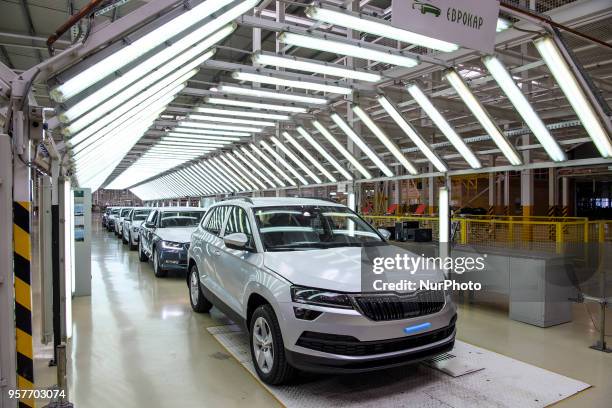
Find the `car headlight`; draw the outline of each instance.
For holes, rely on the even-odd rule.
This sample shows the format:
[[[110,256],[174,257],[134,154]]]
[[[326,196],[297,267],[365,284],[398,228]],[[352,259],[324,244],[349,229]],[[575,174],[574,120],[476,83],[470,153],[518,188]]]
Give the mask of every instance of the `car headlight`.
[[[182,243],[167,241],[161,241],[161,244],[162,248],[169,249],[181,249],[183,248],[183,244]]]
[[[304,287],[296,286],[291,286],[291,296],[293,302],[339,308],[352,309],[353,307],[351,301],[347,295],[340,293],[324,290]]]

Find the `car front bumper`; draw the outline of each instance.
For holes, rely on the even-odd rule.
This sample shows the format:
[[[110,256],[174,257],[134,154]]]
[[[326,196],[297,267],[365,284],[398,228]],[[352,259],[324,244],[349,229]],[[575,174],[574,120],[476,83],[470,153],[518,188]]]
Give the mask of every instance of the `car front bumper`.
[[[187,249],[165,249],[161,248],[159,255],[159,259],[160,265],[164,270],[176,270],[185,271],[187,270],[188,262]]]
[[[444,306],[439,312],[407,319],[380,321],[372,321],[356,310],[305,305],[289,302],[280,304],[282,318],[280,322],[288,361],[297,368],[314,372],[359,372],[376,370],[416,362],[453,349],[455,339],[456,307],[447,296]],[[303,320],[295,317],[294,306],[322,312],[315,320]],[[427,328],[407,335],[405,329],[422,325]]]

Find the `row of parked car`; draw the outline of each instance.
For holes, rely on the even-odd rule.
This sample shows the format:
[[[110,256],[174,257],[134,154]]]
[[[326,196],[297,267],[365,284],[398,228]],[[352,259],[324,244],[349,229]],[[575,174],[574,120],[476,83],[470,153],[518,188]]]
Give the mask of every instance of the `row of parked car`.
[[[396,366],[426,359],[453,349],[455,337],[456,307],[445,291],[417,291],[412,293],[376,292],[362,288],[364,247],[372,248],[379,255],[416,255],[398,248],[391,248],[388,243],[389,231],[375,229],[347,206],[322,200],[295,198],[236,198],[215,203],[206,211],[195,207],[127,208],[110,208],[104,216],[103,224],[139,252],[140,261],[152,260],[156,276],[163,276],[171,269],[185,269],[191,307],[197,313],[207,313],[214,305],[249,332],[251,353],[257,374],[265,383],[284,384],[299,370],[332,373],[362,372]],[[416,271],[412,279],[444,279],[442,272]]]

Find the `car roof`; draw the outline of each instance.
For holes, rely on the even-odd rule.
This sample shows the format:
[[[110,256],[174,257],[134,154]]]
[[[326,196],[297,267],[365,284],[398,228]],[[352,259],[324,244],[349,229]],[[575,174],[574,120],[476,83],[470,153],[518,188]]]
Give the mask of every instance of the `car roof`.
[[[313,206],[311,205],[320,206],[334,206],[343,207],[344,205],[335,202],[314,198],[292,197],[254,197],[252,198],[244,198],[228,199],[214,204],[217,205],[221,205],[234,204],[251,207],[257,207],[290,206],[301,206],[306,205]]]
[[[132,207],[132,209],[137,210],[153,210],[156,208],[152,207],[146,207],[142,206],[144,207]]]
[[[162,211],[160,212],[169,211],[206,211],[204,208],[198,207],[176,206],[178,207],[158,207],[154,209],[156,209]]]

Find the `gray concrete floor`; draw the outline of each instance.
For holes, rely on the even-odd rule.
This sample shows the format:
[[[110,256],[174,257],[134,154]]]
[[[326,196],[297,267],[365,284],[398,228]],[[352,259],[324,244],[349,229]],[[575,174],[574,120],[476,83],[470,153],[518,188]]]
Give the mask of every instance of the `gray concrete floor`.
[[[80,408],[119,405],[123,407],[170,407],[247,406],[251,408],[277,406],[278,402],[209,335],[205,328],[225,323],[224,317],[218,313],[199,315],[191,312],[184,276],[176,274],[164,279],[156,279],[149,264],[139,262],[135,251],[130,251],[112,234],[102,230],[97,221],[94,227],[92,254],[92,296],[73,299],[74,333],[70,346],[69,377],[72,401]],[[595,386],[558,404],[562,407],[610,407],[612,399],[612,355],[587,349],[598,335],[582,305],[575,305],[575,320],[571,323],[544,329],[509,320],[503,299],[483,295],[477,305],[460,304],[458,334],[461,340],[588,383]],[[54,370],[47,367],[49,348],[38,347],[35,367],[38,389],[54,384]]]

